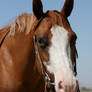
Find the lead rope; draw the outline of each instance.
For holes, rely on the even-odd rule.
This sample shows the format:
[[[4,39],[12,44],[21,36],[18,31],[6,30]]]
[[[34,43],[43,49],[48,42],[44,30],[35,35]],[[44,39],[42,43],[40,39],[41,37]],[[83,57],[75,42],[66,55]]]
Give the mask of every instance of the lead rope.
[[[41,65],[42,73],[44,75],[45,79],[45,92],[49,92],[46,87],[47,85],[51,85],[55,86],[55,84],[50,82],[52,81],[51,80],[47,73],[45,72],[44,65],[40,56],[40,54],[38,50],[38,48],[36,42],[36,36],[34,34],[33,38],[35,50],[35,52],[38,57],[39,61]]]

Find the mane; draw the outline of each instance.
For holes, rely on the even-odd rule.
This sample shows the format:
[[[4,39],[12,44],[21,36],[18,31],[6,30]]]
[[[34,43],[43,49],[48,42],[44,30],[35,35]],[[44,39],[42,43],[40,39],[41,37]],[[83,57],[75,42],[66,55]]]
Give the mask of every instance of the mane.
[[[33,31],[33,29],[35,25],[37,20],[35,16],[33,14],[29,14],[25,13],[23,14],[17,18],[14,22],[14,24],[13,22],[10,26],[10,35],[14,36],[16,31],[23,32],[25,31],[26,32],[24,33],[29,34],[32,29]],[[25,30],[25,29],[26,29],[27,30]]]

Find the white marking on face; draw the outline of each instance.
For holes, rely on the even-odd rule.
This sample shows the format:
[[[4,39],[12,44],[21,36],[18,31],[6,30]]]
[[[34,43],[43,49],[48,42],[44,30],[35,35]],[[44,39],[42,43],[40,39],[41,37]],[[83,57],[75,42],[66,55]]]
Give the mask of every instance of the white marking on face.
[[[57,25],[51,28],[52,37],[51,40],[51,45],[49,49],[49,53],[50,57],[49,62],[50,63],[46,64],[48,71],[51,71],[49,72],[54,73],[55,79],[56,92],[58,89],[58,84],[61,80],[62,82],[62,84],[64,87],[69,86],[74,86],[75,84],[75,79],[72,68],[71,53],[70,48],[68,35],[68,31],[62,27],[61,27]]]

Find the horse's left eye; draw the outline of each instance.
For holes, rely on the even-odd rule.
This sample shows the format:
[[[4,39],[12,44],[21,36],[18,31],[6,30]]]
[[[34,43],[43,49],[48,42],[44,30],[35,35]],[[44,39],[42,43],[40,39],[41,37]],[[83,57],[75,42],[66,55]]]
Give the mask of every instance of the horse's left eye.
[[[38,40],[38,42],[41,48],[44,49],[45,49],[48,44],[47,40],[42,37],[39,37]]]

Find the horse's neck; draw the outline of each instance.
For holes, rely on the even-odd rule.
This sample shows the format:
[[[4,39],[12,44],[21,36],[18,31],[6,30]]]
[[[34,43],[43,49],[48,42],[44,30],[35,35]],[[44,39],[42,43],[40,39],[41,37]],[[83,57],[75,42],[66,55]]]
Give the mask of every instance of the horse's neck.
[[[0,68],[0,70],[3,72],[0,72],[0,76],[1,80],[5,80],[1,82],[0,81],[0,85],[4,86],[5,88],[7,84],[8,86],[8,88],[13,89],[13,88],[15,89],[19,87],[20,86],[24,86],[23,88],[27,89],[26,88],[26,86],[30,86],[30,90],[34,89],[33,90],[32,92],[38,92],[36,91],[43,92],[44,88],[43,86],[44,82],[44,81],[40,75],[37,66],[35,62],[36,62],[35,56],[35,52],[33,40],[33,33],[34,35],[33,29],[36,23],[36,19],[35,19],[34,15],[30,15],[26,14],[26,15],[21,16],[11,25],[10,26],[8,30],[9,32],[7,36],[7,39],[6,37],[2,46],[2,48],[0,48],[0,63],[1,61],[0,65],[2,66],[6,61],[5,67],[8,67],[8,73],[6,69]],[[19,81],[20,80],[22,80],[20,81],[25,83],[23,84],[18,85]],[[16,80],[14,79],[15,77],[14,77],[16,74]],[[23,90],[22,88],[20,92],[24,91]],[[7,54],[2,54],[5,52]],[[6,75],[7,73],[9,76],[9,77]],[[4,81],[8,81],[7,83]],[[4,32],[4,30],[1,31]],[[8,62],[7,59],[7,57],[8,58]],[[12,76],[9,75],[12,74]],[[6,27],[5,29],[7,30]],[[26,27],[26,32],[25,30]],[[26,92],[25,90],[24,92]],[[8,57],[7,56],[8,54]],[[35,89],[36,88],[38,89]]]

